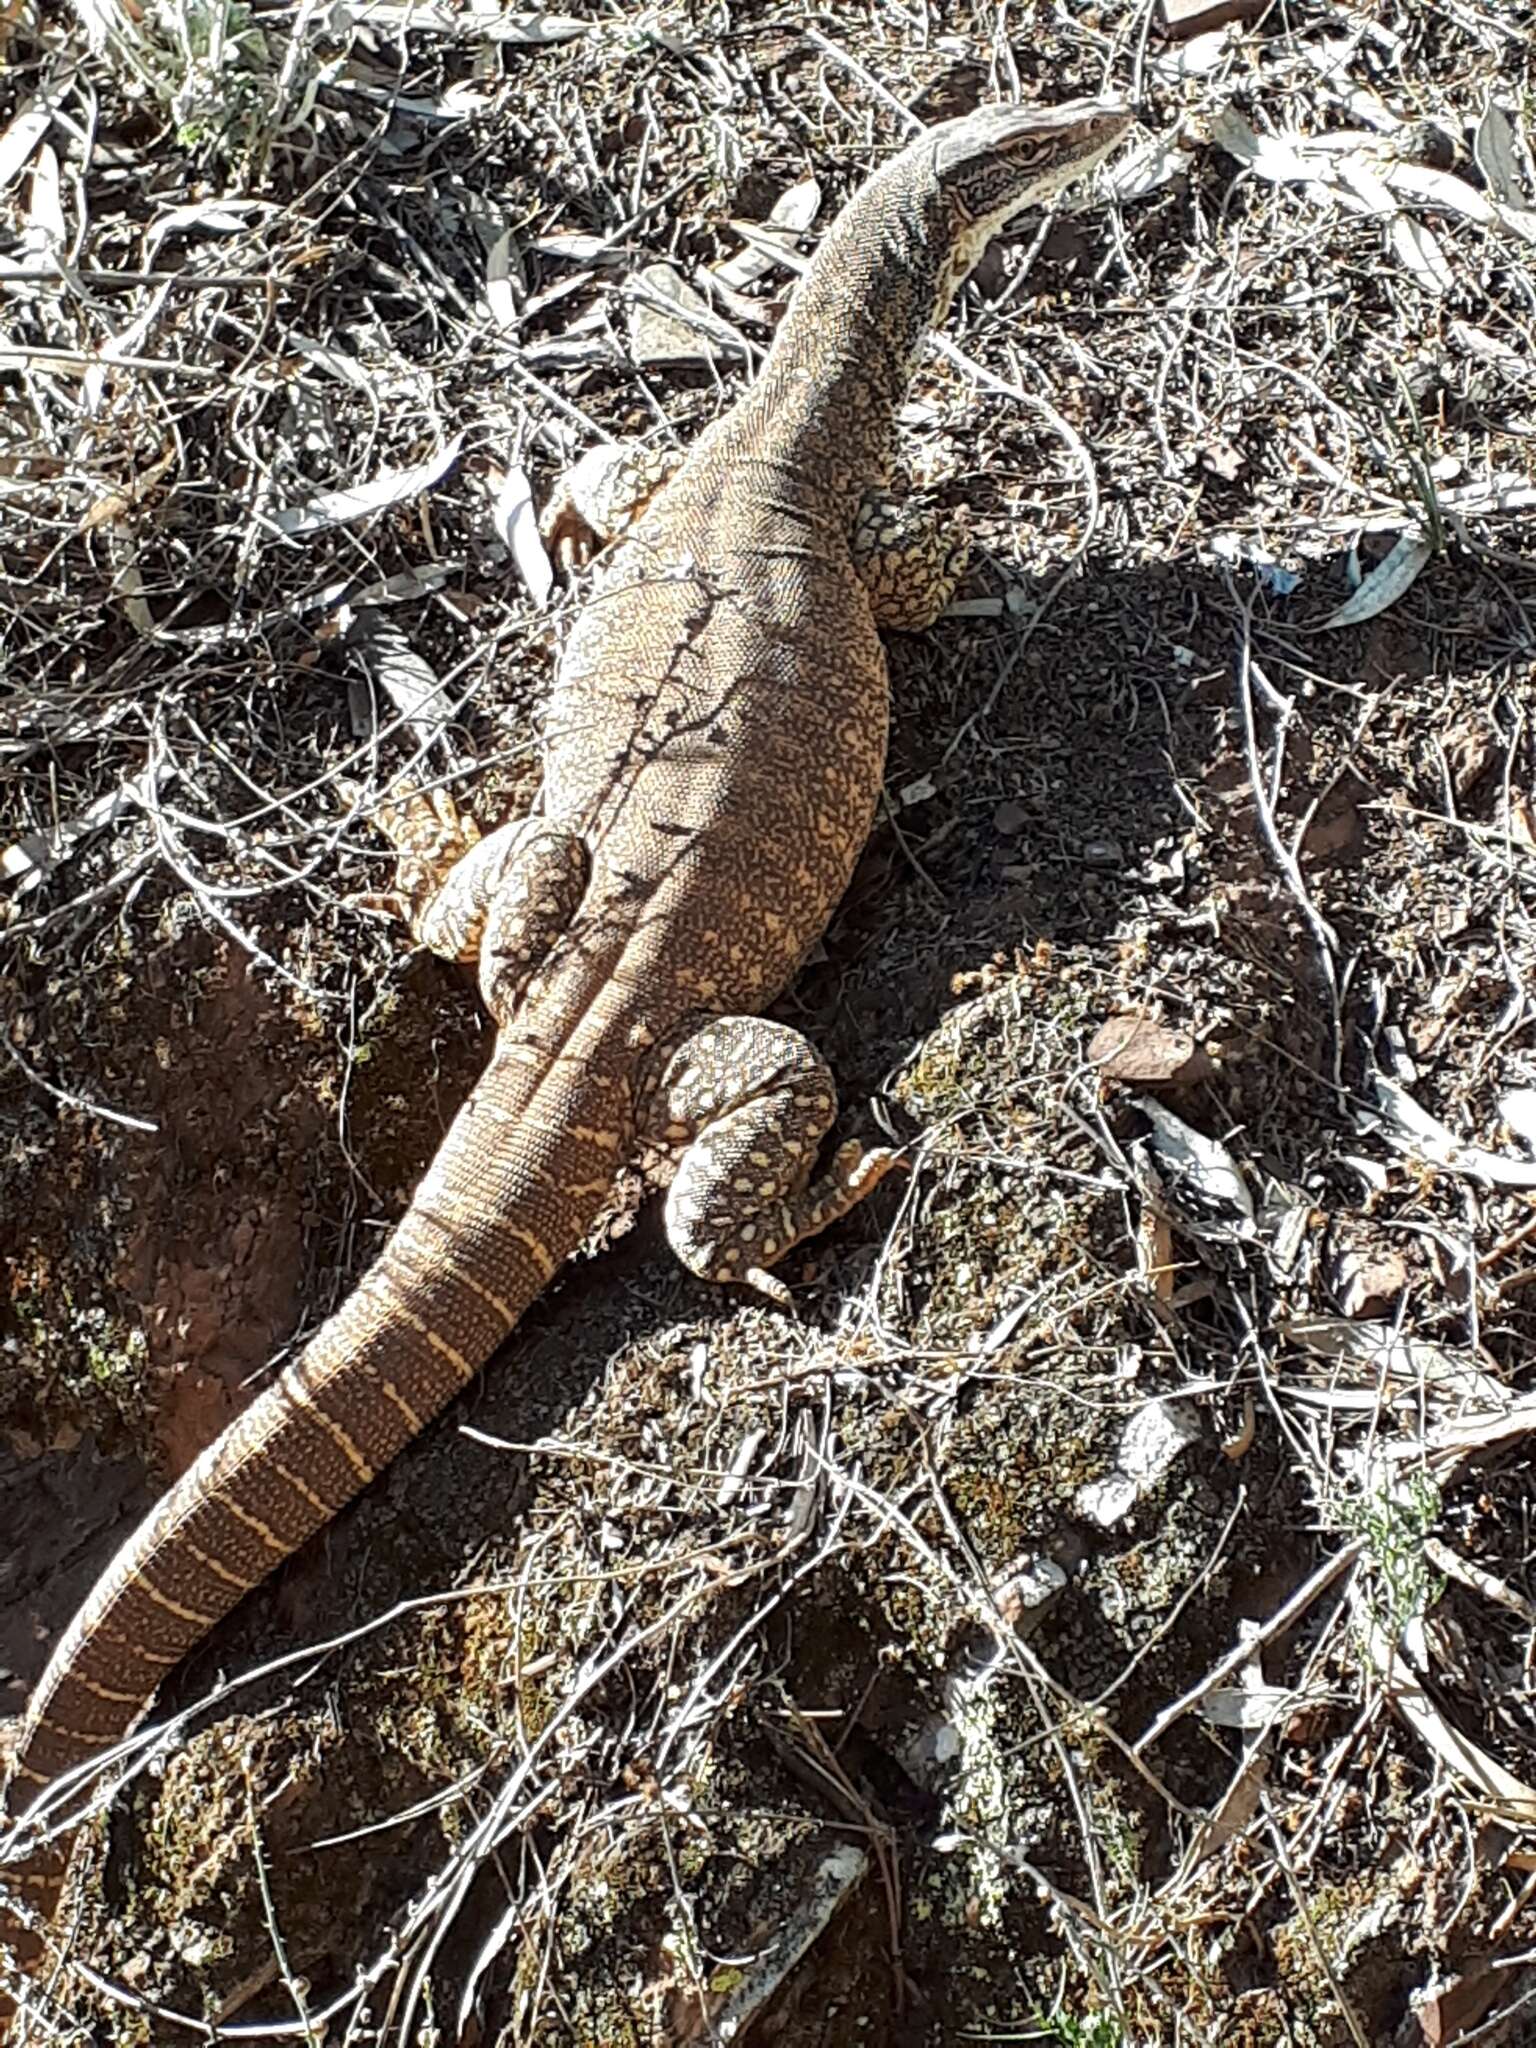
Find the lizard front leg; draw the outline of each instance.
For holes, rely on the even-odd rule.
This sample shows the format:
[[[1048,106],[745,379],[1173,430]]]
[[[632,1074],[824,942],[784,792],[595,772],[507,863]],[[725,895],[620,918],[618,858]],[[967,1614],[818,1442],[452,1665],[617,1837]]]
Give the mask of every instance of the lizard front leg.
[[[372,820],[396,848],[395,886],[384,892],[354,894],[347,899],[351,907],[383,912],[404,921],[416,942],[444,959],[472,964],[478,960],[487,907],[515,862],[531,821],[522,817],[485,836],[473,818],[460,811],[448,789],[438,787],[379,802]]]
[[[895,1153],[850,1142],[839,1148],[827,1173],[811,1180],[818,1148],[836,1115],[836,1088],[830,1071],[805,1037],[782,1023],[749,1016],[723,1016],[703,1022],[658,1055],[641,1098],[639,1128],[642,1140],[663,1149],[686,1146],[665,1203],[668,1241],[685,1266],[703,1278],[744,1283],[787,1306],[789,1291],[767,1269],[804,1239],[824,1229],[858,1203],[897,1162]]]
[[[940,514],[884,489],[867,491],[861,501],[850,544],[854,565],[870,596],[877,625],[893,630],[922,632],[944,611],[968,563],[971,540],[962,512]]]
[[[542,526],[544,542],[564,568],[585,563],[603,545],[632,525],[683,459],[677,451],[634,440],[602,444],[588,451],[562,476],[547,506]]]

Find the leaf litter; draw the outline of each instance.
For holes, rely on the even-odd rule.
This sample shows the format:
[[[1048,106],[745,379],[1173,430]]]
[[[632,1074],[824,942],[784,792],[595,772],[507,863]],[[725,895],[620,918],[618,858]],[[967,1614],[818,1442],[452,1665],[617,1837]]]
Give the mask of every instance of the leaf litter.
[[[260,1674],[268,1608],[252,1602],[212,1653],[246,1688],[180,1725],[114,1821],[140,1880],[122,1915],[84,1925],[88,1960],[153,2013],[80,1989],[72,2016],[106,2042],[235,2001],[243,2014],[357,2037],[363,1998],[403,2040],[429,2004],[470,2038],[632,2040],[767,2023],[791,2045],[856,2010],[863,2039],[1420,2040],[1492,1958],[1479,2039],[1519,2038],[1533,1947],[1528,1480],[1536,1322],[1533,766],[1531,38],[1500,9],[1340,8],[1162,41],[1130,5],[1014,29],[965,6],[872,30],[868,14],[592,17],[379,4],[8,20],[19,91],[0,119],[3,582],[8,1271],[0,1393],[26,1442],[67,1442],[66,1424],[152,1462],[132,1335],[167,1331],[150,1384],[184,1392],[209,1272],[306,1273],[302,1305],[219,1366],[236,1388],[357,1274],[483,1054],[465,998],[342,901],[388,872],[369,816],[386,789],[447,782],[489,823],[529,802],[538,705],[567,609],[536,528],[558,469],[612,433],[690,439],[740,385],[820,224],[910,127],[1021,71],[1040,94],[1145,87],[1144,138],[1053,221],[1027,220],[920,363],[901,454],[915,484],[972,510],[980,544],[954,619],[890,651],[898,689],[889,806],[841,921],[797,987],[850,1110],[897,1126],[913,1171],[794,1270],[800,1326],[692,1292],[653,1258],[621,1278],[584,1264],[527,1335],[539,1368],[476,1392],[495,1451],[445,1427],[335,1536],[333,1579],[292,1581],[300,1632],[356,1636],[322,1670]],[[18,1691],[65,1612],[35,1573],[9,1612]],[[302,2016],[273,1975],[273,1917],[308,1983]],[[147,1163],[171,1154],[201,1193],[188,1220]],[[8,1483],[34,1544],[45,1455]],[[1395,1284],[1349,1287],[1372,1246]]]

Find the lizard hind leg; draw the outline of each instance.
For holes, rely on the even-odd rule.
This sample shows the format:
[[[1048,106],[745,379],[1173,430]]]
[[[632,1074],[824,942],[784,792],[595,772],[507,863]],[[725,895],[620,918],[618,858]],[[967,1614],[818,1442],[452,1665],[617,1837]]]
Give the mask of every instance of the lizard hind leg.
[[[499,865],[485,911],[479,947],[479,982],[483,1002],[499,1026],[509,1023],[546,958],[571,925],[586,892],[589,876],[587,847],[576,834],[549,825],[542,819],[529,819],[514,828],[518,836]]]
[[[747,1284],[785,1306],[789,1291],[767,1270],[802,1240],[822,1230],[857,1204],[897,1162],[895,1153],[850,1142],[840,1148],[826,1173],[812,1179],[818,1146],[836,1117],[836,1091],[830,1071],[806,1039],[785,1024],[754,1017],[726,1015],[701,1024],[664,1053],[641,1102],[641,1139],[662,1149],[686,1146],[666,1200],[666,1229],[680,1261],[703,1279]]]
[[[482,998],[498,1023],[505,1023],[521,1001],[536,970],[571,922],[586,890],[590,864],[582,840],[535,817],[521,817],[484,836],[471,818],[461,815],[446,790],[438,789],[379,805],[375,821],[397,847],[396,885],[388,894],[352,896],[352,906],[386,912],[403,918],[417,942],[441,957],[478,967]]]
[[[877,625],[893,630],[918,632],[930,627],[946,608],[969,562],[971,542],[963,512],[938,513],[885,489],[866,491],[860,505],[850,543],[855,568],[870,597]]]
[[[493,905],[508,891],[517,893],[517,873],[527,845],[545,832],[541,821],[522,816],[485,835],[470,815],[460,811],[449,791],[440,786],[379,802],[372,820],[397,849],[394,888],[382,893],[355,894],[346,899],[351,907],[387,913],[404,921],[417,943],[442,958],[471,966],[482,960],[482,940]]]

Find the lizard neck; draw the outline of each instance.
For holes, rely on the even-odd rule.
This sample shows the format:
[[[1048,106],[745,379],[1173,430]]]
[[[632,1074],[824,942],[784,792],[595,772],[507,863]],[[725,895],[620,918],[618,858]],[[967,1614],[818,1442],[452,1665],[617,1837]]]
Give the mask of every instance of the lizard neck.
[[[909,159],[900,157],[862,190],[840,215],[795,291],[763,370],[744,402],[758,446],[814,473],[850,502],[889,471],[896,413],[904,400],[924,337],[946,310],[950,236],[938,213],[937,194],[926,204],[905,172]]]

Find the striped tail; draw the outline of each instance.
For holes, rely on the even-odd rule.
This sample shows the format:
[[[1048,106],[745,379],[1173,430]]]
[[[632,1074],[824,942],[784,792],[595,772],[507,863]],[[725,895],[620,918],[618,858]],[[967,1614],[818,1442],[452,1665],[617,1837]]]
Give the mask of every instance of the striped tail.
[[[498,1053],[460,1113],[379,1260],[285,1372],[199,1457],[120,1550],[59,1642],[29,1704],[10,1763],[5,1812],[14,1819],[62,1772],[119,1742],[141,1718],[166,1674],[251,1589],[330,1521],[472,1378],[587,1233],[612,1185],[629,1133],[625,1076],[601,1063],[534,1058],[526,1045]],[[65,1867],[63,1853],[0,1872],[39,1911],[52,1912]],[[26,1964],[38,1953],[37,1939],[0,1912],[0,1945]]]

